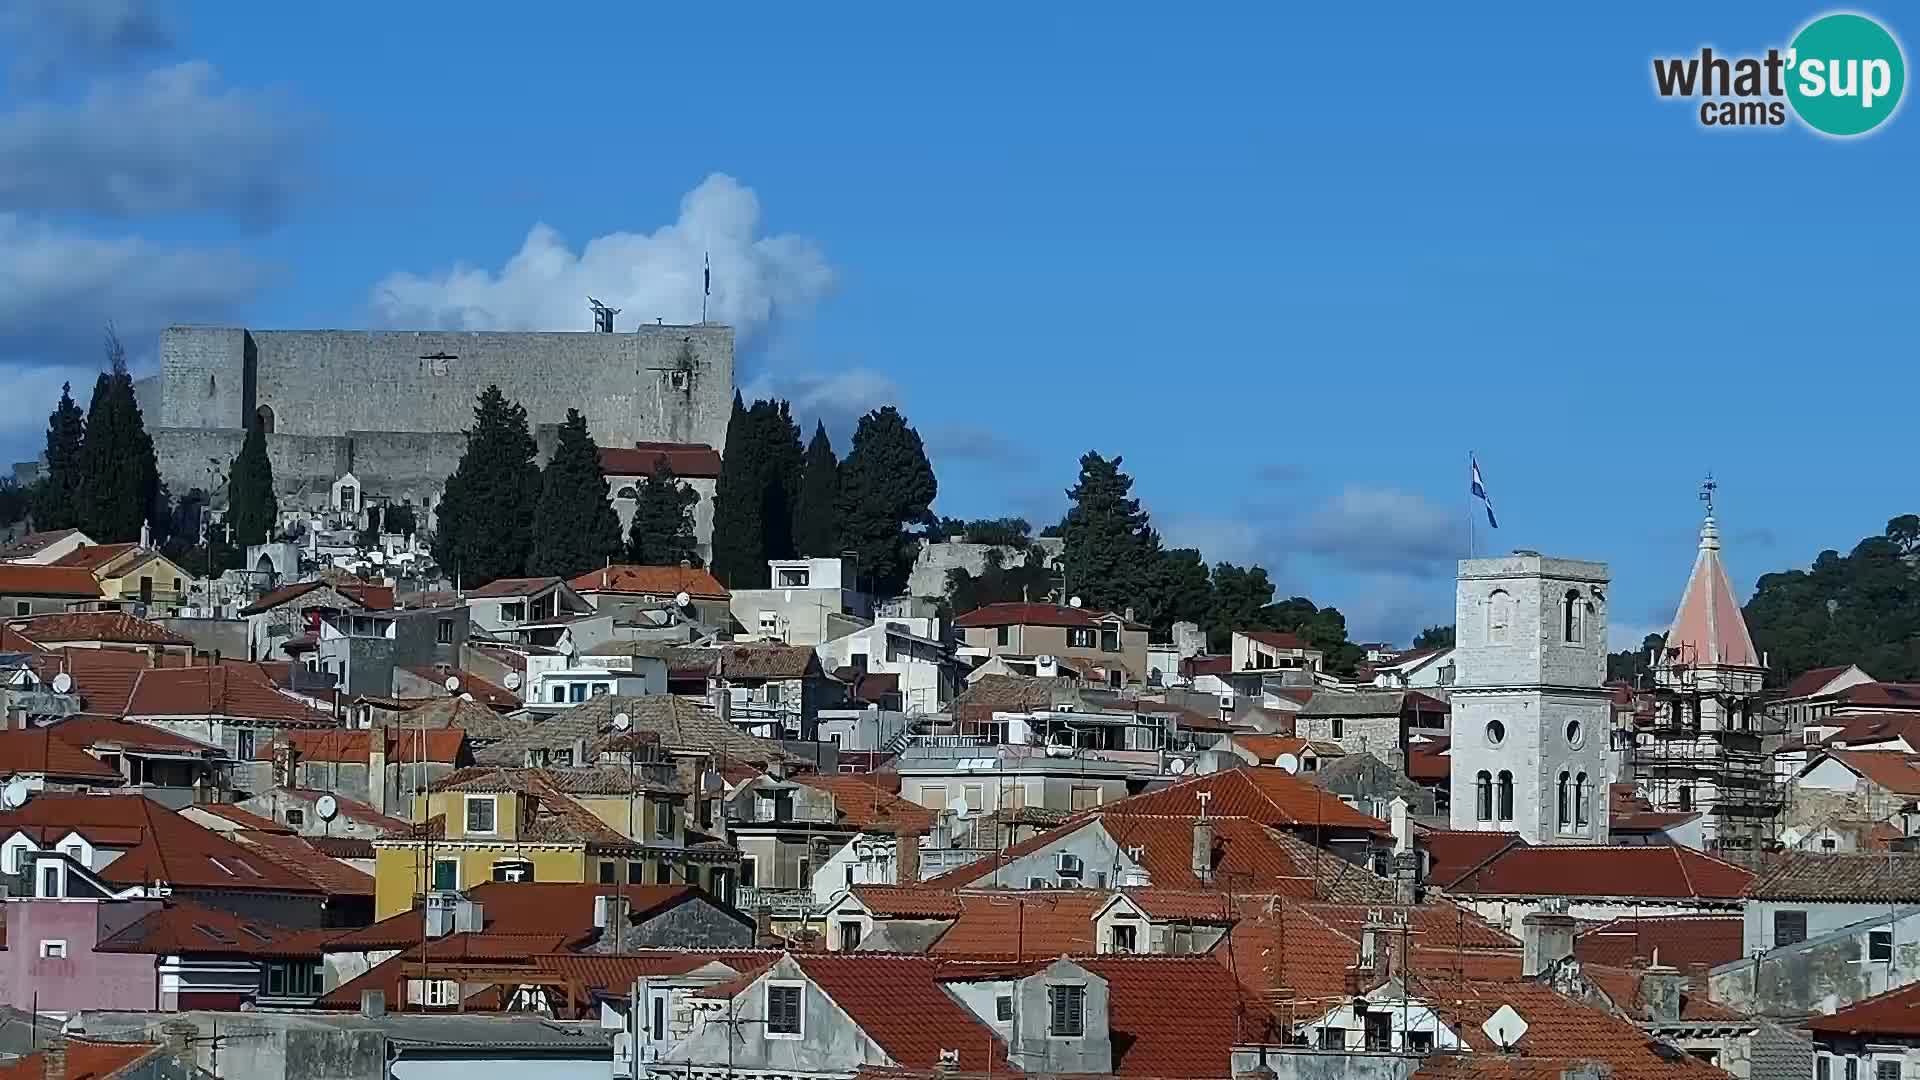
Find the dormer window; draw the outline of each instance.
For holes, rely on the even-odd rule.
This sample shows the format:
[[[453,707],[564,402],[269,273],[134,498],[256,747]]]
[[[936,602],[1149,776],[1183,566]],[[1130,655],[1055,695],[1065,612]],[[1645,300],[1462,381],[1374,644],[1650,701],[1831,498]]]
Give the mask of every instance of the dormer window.
[[[1048,987],[1050,1016],[1048,1035],[1057,1038],[1077,1038],[1085,1036],[1085,987],[1080,985],[1056,985]]]

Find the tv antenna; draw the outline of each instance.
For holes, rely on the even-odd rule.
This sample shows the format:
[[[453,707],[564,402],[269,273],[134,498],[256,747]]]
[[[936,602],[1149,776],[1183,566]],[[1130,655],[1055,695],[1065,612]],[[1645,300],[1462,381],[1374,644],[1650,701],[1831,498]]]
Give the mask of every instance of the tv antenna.
[[[588,295],[588,302],[594,314],[596,332],[605,333],[614,333],[614,318],[622,309],[614,308]]]

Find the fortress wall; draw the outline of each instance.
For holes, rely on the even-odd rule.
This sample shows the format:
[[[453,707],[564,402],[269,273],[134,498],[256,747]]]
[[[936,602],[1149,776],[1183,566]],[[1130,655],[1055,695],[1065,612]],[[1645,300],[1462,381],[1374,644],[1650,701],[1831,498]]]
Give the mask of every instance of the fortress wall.
[[[166,486],[171,497],[178,499],[194,488],[210,491],[224,484],[231,461],[239,453],[246,433],[238,428],[155,428],[149,425],[148,430],[153,441],[161,480]],[[215,471],[210,479],[209,467]],[[218,463],[210,465],[210,458]]]
[[[150,431],[159,428],[244,428],[246,420],[246,330],[239,328],[205,327],[172,327],[162,330],[160,348],[159,396],[140,396],[144,423]],[[205,486],[203,479],[192,486]]]

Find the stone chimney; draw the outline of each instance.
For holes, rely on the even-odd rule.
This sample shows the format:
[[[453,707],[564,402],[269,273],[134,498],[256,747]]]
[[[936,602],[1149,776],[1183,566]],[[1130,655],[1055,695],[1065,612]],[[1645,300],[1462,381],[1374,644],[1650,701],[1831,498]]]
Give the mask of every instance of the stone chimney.
[[[65,1037],[57,1037],[41,1051],[43,1062],[41,1075],[43,1080],[68,1080],[67,1043]]]
[[[1214,878],[1214,831],[1211,821],[1204,817],[1195,819],[1193,829],[1191,870],[1195,878],[1203,884],[1211,884]]]
[[[1523,977],[1535,977],[1562,960],[1572,955],[1577,923],[1566,911],[1564,904],[1544,907],[1522,919]]]
[[[185,1063],[193,1063],[192,1043],[198,1033],[198,1028],[190,1021],[175,1018],[162,1025],[163,1044],[169,1055]]]
[[[1656,1023],[1675,1023],[1679,1021],[1683,998],[1688,982],[1687,976],[1675,968],[1659,964],[1656,951],[1654,962],[1642,975],[1640,995],[1644,1006],[1644,1019]]]
[[[281,741],[272,746],[273,766],[273,779],[276,787],[287,788],[296,788],[301,786],[297,781],[296,775],[298,754],[291,741]]]
[[[1391,873],[1395,888],[1396,904],[1411,905],[1416,902],[1418,857],[1414,845],[1413,832],[1409,815],[1409,802],[1402,796],[1396,796],[1389,804],[1390,831],[1394,840]]]
[[[920,880],[920,856],[921,836],[918,832],[903,829],[896,834],[896,884],[906,886],[916,885]]]
[[[368,761],[368,782],[369,804],[375,812],[385,814],[388,803],[389,780],[388,771],[387,731],[383,728],[373,728],[368,731],[369,742]]]
[[[367,1018],[375,1018],[384,1017],[386,1010],[385,994],[383,990],[375,989],[369,989],[361,991],[360,1004],[360,1015]]]

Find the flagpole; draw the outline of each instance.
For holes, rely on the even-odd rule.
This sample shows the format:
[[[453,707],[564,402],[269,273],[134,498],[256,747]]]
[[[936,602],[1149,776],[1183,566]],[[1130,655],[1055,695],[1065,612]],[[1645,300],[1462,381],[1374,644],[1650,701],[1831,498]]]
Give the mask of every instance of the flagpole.
[[[1475,548],[1475,524],[1474,520],[1476,509],[1473,503],[1474,494],[1470,483],[1468,506],[1469,540],[1468,559],[1474,558]],[[1475,462],[1473,454],[1470,450],[1470,479]]]

